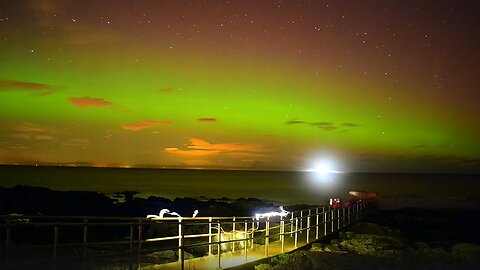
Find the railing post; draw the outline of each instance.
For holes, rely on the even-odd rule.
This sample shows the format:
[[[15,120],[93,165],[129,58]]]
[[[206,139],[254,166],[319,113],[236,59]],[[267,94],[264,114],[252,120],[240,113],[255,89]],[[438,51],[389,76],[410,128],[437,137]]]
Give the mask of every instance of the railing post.
[[[306,243],[309,243],[310,237],[310,219],[311,211],[310,209],[308,210],[307,225],[306,241]]]
[[[295,232],[294,243],[294,247],[297,248],[298,236],[298,218],[299,217],[295,218]]]
[[[268,215],[266,219],[265,223],[266,221],[265,238],[265,256],[268,257],[269,240],[270,226],[269,216]]]
[[[236,223],[236,219],[237,218],[233,217],[232,233],[232,240],[235,240],[236,238],[236,226],[235,221]],[[235,243],[237,242],[233,241],[232,244],[232,252],[235,252]]]
[[[346,226],[345,211],[345,207],[343,207],[342,210],[342,227],[345,227]]]
[[[247,241],[248,235],[248,222],[249,221],[245,220],[244,224],[245,228],[244,226],[245,239],[244,244],[245,262],[249,261],[248,260],[247,249],[248,243],[248,239]]]
[[[290,230],[291,234],[290,232],[290,237],[291,237],[294,235],[292,234],[293,230],[293,225],[294,213],[292,210],[290,220]]]
[[[6,228],[5,245],[5,256],[4,261],[6,266],[9,262],[10,249],[11,233],[10,221],[7,218],[6,220]]]
[[[280,233],[281,241],[281,253],[284,253],[284,249],[285,235],[285,221],[283,217],[284,216],[281,216],[280,221],[280,231],[281,235]]]
[[[322,207],[323,213],[323,222],[322,222],[324,226],[323,225],[324,231],[324,236],[328,235],[327,234],[327,211],[325,211],[325,207]]]
[[[54,229],[54,235],[53,252],[53,259],[56,260],[57,258],[57,250],[59,234],[59,225],[56,223],[55,222]]]
[[[208,251],[208,255],[211,256],[212,254],[212,217],[209,217],[209,223],[208,232],[209,236],[208,238],[209,242]]]
[[[130,237],[129,250],[131,254],[133,251],[134,234],[134,225],[132,224],[130,224]]]
[[[255,248],[254,247],[254,242],[255,226],[255,220],[256,219],[252,218],[252,234],[251,245],[251,249]]]
[[[179,224],[178,225],[178,238],[179,236],[178,243],[179,247],[178,252],[179,261],[181,265],[181,270],[183,270],[185,269],[184,250],[183,245],[184,247],[184,226],[180,217],[178,220]]]
[[[349,205],[347,209],[347,220],[348,218],[347,223],[349,226],[351,223],[351,219],[350,221],[351,215],[351,205]]]
[[[340,208],[337,208],[337,230],[341,229],[340,228],[340,221],[341,223],[340,214]]]
[[[328,208],[330,209],[331,227],[331,232],[334,232],[335,224],[334,225],[335,219],[335,213],[333,208]]]
[[[359,206],[361,206],[360,213],[360,214],[363,219],[363,215],[365,215],[365,210],[364,212],[365,206],[365,201],[363,201],[361,205]]]
[[[315,237],[317,241],[319,238],[319,208],[316,208],[316,235]]]
[[[303,210],[300,210],[300,227],[299,228],[300,230],[303,229]]]
[[[83,256],[85,257],[87,254],[87,244],[88,238],[88,218],[84,218],[83,221]]]
[[[218,226],[218,230],[217,234],[218,238],[218,242],[217,246],[218,250],[217,255],[218,253],[218,269],[222,269],[221,266],[221,245],[222,241],[221,236],[221,223],[219,219],[217,225]]]
[[[138,233],[137,238],[138,240],[137,245],[137,249],[139,253],[141,252],[142,244],[142,220],[139,220],[138,225]]]

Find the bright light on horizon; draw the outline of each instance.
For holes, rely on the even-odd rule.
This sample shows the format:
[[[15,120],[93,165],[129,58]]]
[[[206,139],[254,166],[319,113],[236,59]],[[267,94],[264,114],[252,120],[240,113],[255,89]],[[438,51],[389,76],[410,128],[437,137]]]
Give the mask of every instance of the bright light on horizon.
[[[306,170],[307,172],[311,172],[314,180],[324,182],[322,183],[327,183],[333,180],[335,174],[339,174],[344,172],[337,170],[335,164],[330,160],[323,159],[318,161],[314,162],[311,168]]]
[[[337,170],[336,171],[332,163],[328,161],[322,161],[315,164],[312,169],[308,169],[305,171],[313,172],[317,173],[321,175],[325,175],[333,173],[335,174],[344,172]]]

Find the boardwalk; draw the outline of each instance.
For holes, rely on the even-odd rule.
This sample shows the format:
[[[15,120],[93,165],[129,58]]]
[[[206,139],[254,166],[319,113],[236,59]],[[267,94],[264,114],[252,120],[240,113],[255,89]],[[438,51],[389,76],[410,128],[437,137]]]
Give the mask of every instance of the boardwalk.
[[[2,259],[2,269],[21,269],[25,267],[33,267],[36,263],[61,267],[74,260],[83,262],[71,265],[80,269],[105,269],[223,269],[266,258],[294,250],[334,232],[360,219],[365,212],[366,202],[335,209],[327,207],[322,207],[270,216],[244,217],[149,218],[79,217],[23,217],[15,219],[3,217],[2,224],[2,233],[5,237]],[[35,246],[21,245],[20,238],[25,238],[25,234],[37,234],[42,232],[46,240],[51,239],[51,243]]]
[[[223,269],[227,269],[236,266],[270,257],[291,251],[301,247],[307,244],[304,233],[298,234],[301,239],[298,243],[298,247],[295,249],[294,242],[294,235],[285,237],[284,252],[282,252],[282,245],[281,241],[276,241],[269,244],[268,251],[268,256],[265,255],[265,245],[260,245],[248,250],[246,256],[244,251],[228,252],[221,254],[220,267]],[[218,255],[214,255],[186,260],[185,262],[184,269],[219,269],[219,262]],[[181,262],[171,263],[151,266],[141,267],[141,269],[150,270],[168,270],[181,269]],[[311,241],[317,240],[313,237],[312,237]]]

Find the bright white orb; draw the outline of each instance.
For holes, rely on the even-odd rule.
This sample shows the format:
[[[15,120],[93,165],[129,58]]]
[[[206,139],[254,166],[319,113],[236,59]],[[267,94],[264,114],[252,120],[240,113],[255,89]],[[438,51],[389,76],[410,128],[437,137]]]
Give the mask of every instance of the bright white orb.
[[[322,160],[315,163],[314,163],[311,169],[307,170],[308,171],[312,173],[311,176],[316,182],[319,182],[325,184],[330,184],[330,182],[334,180],[336,174],[341,173],[341,171],[336,170],[333,163],[329,160]]]
[[[325,176],[332,172],[331,168],[327,165],[326,164],[323,164],[319,165],[315,168],[312,170],[315,172],[321,175],[321,176]]]

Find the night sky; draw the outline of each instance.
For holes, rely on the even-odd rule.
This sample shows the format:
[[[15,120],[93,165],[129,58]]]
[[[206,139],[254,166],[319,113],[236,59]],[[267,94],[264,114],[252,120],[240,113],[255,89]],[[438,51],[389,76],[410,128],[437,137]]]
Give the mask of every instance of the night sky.
[[[286,170],[306,170],[319,160],[329,160],[339,171],[404,172],[480,172],[480,1],[211,1],[36,1],[0,0],[0,164],[18,164],[145,167]]]

